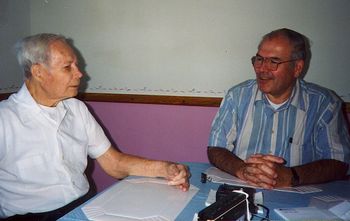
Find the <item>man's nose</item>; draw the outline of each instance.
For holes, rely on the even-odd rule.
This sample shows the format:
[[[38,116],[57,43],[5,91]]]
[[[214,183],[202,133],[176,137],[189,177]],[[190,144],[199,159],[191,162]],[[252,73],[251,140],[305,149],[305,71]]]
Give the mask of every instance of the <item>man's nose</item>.
[[[74,73],[76,77],[80,79],[81,77],[82,79],[83,74],[78,67],[76,67],[75,72],[76,73]]]
[[[255,69],[259,72],[268,72],[270,70],[269,67],[269,63],[270,61],[266,59],[264,59],[260,67],[259,67]]]

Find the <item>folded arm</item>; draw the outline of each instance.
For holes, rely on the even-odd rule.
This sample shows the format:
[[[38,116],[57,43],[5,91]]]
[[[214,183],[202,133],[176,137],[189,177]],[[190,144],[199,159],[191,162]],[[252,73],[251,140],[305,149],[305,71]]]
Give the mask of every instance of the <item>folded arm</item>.
[[[247,160],[244,161],[224,148],[214,147],[208,147],[208,153],[209,161],[218,168],[247,182],[252,185],[267,189],[271,189],[279,187],[285,187],[292,186],[293,173],[290,167],[284,166],[284,159],[282,158],[271,155],[265,155],[259,154],[250,156]],[[299,178],[297,185],[303,185],[321,183],[341,179],[345,179],[348,168],[348,164],[337,160],[329,159],[323,159],[306,164],[294,167],[296,173]]]
[[[264,188],[268,189],[272,189],[276,184],[276,175],[274,171],[270,171],[269,170],[270,174],[264,171],[263,168],[259,168],[260,165],[246,162],[241,159],[237,156],[224,148],[216,147],[208,147],[207,153],[210,163],[222,170],[245,181],[250,184],[255,186]]]

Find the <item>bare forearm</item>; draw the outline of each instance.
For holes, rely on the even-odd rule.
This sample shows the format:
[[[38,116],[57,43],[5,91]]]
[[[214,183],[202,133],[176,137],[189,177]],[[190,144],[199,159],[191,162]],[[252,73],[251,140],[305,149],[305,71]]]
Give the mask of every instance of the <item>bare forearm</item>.
[[[207,152],[208,157],[211,164],[212,164],[218,168],[232,175],[237,176],[237,171],[242,167],[245,165],[244,161],[226,149],[217,147],[208,147]]]
[[[157,177],[166,177],[167,174],[165,170],[166,166],[170,162],[150,160],[127,154],[122,154],[121,158],[116,166],[117,170],[122,171],[126,171],[128,172],[127,176],[138,176]]]
[[[98,162],[106,173],[115,178],[120,179],[132,175],[136,176],[157,177],[162,177],[168,180],[168,184],[176,187],[184,191],[188,190],[190,185],[189,182],[190,173],[186,165],[165,161],[152,160],[132,155],[122,153],[112,147],[110,147],[103,155],[97,158]]]
[[[125,154],[115,150],[114,148],[110,148],[107,152],[97,159],[97,160],[106,173],[115,178],[120,179],[130,175],[140,176],[157,177],[157,176],[162,177],[166,177],[165,165],[169,162],[161,161],[156,161],[143,158],[127,154]]]
[[[337,180],[344,179],[346,179],[347,172],[348,168],[348,164],[345,163],[340,161],[329,159],[325,159],[303,165],[294,167],[299,177],[299,185],[303,185],[321,183]]]

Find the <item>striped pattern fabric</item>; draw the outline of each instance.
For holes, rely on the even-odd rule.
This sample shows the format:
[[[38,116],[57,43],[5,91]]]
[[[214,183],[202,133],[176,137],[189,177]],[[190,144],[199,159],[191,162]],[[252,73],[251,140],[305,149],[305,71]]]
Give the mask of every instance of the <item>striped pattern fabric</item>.
[[[213,146],[226,148],[242,159],[246,159],[251,155],[256,153],[267,154],[271,154],[282,157],[287,161],[286,166],[291,166],[300,165],[320,159],[335,159],[349,163],[350,140],[345,119],[341,108],[342,102],[334,93],[327,89],[314,84],[299,80],[297,82],[290,99],[276,110],[272,107],[267,99],[258,88],[257,84],[255,80],[249,80],[231,88],[227,93],[222,102],[218,112],[213,121],[209,139],[209,146]]]

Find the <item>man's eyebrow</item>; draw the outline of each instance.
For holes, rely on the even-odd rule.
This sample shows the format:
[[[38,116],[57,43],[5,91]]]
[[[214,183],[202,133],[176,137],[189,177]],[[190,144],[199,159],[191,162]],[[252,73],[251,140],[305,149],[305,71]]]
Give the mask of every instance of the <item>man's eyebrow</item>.
[[[256,55],[256,56],[264,58],[267,58],[271,60],[283,60],[281,58],[277,57],[265,57],[261,56],[258,52]]]
[[[62,62],[65,64],[70,64],[75,63],[75,60],[73,59],[67,59]]]

